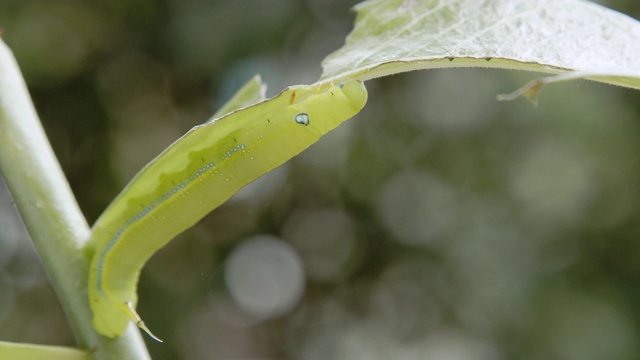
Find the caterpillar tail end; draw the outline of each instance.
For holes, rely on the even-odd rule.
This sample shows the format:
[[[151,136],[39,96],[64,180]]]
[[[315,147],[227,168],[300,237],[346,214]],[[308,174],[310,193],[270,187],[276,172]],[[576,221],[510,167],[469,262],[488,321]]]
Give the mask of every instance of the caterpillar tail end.
[[[163,340],[154,335],[146,325],[139,315],[135,310],[131,302],[126,302],[124,305],[125,311],[131,319],[135,322],[137,326],[145,332],[154,340],[163,344]]]

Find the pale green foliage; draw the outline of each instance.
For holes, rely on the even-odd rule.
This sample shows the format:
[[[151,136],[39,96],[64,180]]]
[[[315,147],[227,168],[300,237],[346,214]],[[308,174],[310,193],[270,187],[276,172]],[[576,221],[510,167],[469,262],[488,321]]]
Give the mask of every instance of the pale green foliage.
[[[56,346],[50,346],[30,344],[21,344],[5,342],[0,342],[0,353],[3,357],[3,359],[24,360],[37,360],[41,359],[54,360],[86,360],[90,358],[87,352],[82,350],[72,348]]]
[[[261,80],[260,76],[255,76],[245,84],[234,94],[232,98],[227,101],[212,117],[212,120],[238,109],[244,107],[254,104],[265,99],[266,86]]]
[[[640,23],[627,16],[586,1],[573,0],[372,0],[355,6],[358,14],[354,30],[347,38],[345,46],[325,59],[323,63],[324,72],[320,80],[340,82],[348,78],[365,80],[412,70],[457,67],[483,67],[528,70],[552,73],[562,73],[568,71],[581,71],[581,77],[640,89]]]

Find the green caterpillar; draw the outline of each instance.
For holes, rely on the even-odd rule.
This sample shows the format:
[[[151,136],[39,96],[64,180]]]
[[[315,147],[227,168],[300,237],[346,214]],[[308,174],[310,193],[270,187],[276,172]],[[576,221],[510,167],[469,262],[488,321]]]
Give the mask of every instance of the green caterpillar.
[[[151,256],[178,234],[190,227],[229,198],[242,187],[290,159],[314,143],[322,136],[359,112],[367,101],[367,91],[361,82],[349,81],[342,88],[331,84],[289,87],[273,98],[233,112],[216,120],[193,128],[140,171],[97,220],[89,244],[91,260],[88,289],[89,300],[93,315],[93,325],[97,332],[108,337],[120,336],[131,319],[157,341],[161,341],[146,328],[136,311],[137,297],[136,289],[141,269]]]

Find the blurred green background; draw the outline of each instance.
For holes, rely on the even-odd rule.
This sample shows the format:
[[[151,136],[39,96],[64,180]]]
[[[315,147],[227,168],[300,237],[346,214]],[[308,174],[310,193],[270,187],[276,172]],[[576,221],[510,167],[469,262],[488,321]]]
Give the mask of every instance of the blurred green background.
[[[495,102],[495,95],[516,89],[537,74],[489,70],[456,69],[418,72],[367,82],[371,100],[363,112],[296,158],[251,185],[154,256],[141,276],[139,311],[151,329],[166,341],[162,345],[146,338],[153,359],[541,359],[582,360],[640,358],[640,92],[584,81],[555,85],[543,90],[537,109],[525,101]],[[29,86],[36,108],[82,209],[91,224],[136,171],[189,128],[204,121],[253,74],[262,74],[272,96],[287,85],[313,82],[321,75],[320,60],[341,45],[353,22],[352,1],[332,0],[213,1],[199,0],[129,0],[93,2],[77,0],[1,0],[0,21],[4,41],[13,49]],[[75,343],[59,304],[5,189],[0,194],[0,340],[71,345]],[[599,2],[640,19],[640,3],[634,0]]]

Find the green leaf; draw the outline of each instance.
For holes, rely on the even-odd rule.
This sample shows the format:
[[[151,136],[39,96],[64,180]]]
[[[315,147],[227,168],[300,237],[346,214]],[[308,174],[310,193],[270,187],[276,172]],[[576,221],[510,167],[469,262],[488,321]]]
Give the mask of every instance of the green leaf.
[[[254,104],[265,99],[266,90],[266,86],[262,81],[260,76],[256,75],[241,88],[212,116],[212,120],[220,117],[238,109]]]
[[[346,79],[365,80],[413,70],[458,67],[481,67],[526,70],[560,74],[570,71],[580,71],[576,76],[633,88],[640,89],[640,23],[627,16],[586,1],[574,0],[371,0],[355,6],[358,13],[355,27],[343,47],[326,58],[323,63],[324,72],[320,81],[342,82]],[[521,91],[534,97],[540,86],[533,86]],[[545,82],[567,80],[566,77]]]
[[[0,359],[25,360],[37,360],[41,359],[54,360],[86,360],[90,359],[89,354],[85,351],[73,348],[56,346],[49,346],[30,344],[20,344],[0,341]]]

